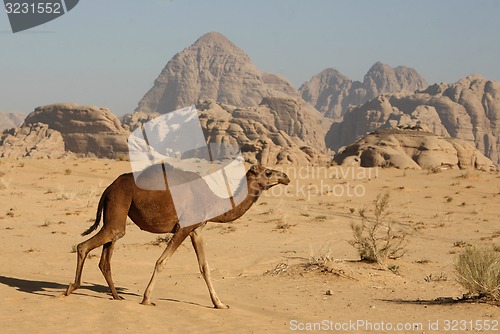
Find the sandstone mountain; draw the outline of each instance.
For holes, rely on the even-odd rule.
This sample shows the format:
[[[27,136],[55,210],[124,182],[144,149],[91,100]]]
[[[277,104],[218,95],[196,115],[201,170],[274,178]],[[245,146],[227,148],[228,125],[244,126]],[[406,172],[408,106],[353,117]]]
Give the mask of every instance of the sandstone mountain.
[[[35,158],[59,158],[66,155],[64,141],[60,132],[50,129],[47,124],[39,123],[32,123],[34,124],[24,125],[19,128],[12,128],[4,131],[0,136],[0,157],[5,158],[22,158],[26,157]]]
[[[25,114],[18,112],[0,112],[0,131],[20,126],[23,121],[25,117]]]
[[[495,167],[491,160],[487,158],[469,143],[463,140],[444,136],[439,136],[429,132],[393,129],[387,129],[370,133],[355,143],[347,147],[335,155],[335,161],[342,165],[368,167],[396,167],[402,169],[422,169],[449,168],[495,170]]]
[[[398,92],[411,93],[417,90],[426,88],[427,84],[423,77],[418,74],[416,70],[402,66],[394,67],[378,62],[373,65],[365,76],[363,82],[356,81],[352,81],[333,68],[329,68],[314,76],[299,88],[299,92],[304,100],[311,103],[314,107],[326,116],[335,120],[340,120],[349,107],[360,105],[384,93],[394,93]]]
[[[54,130],[61,134],[64,140],[66,150],[76,153],[85,154],[93,154],[99,157],[115,158],[128,152],[128,148],[127,139],[129,131],[123,128],[118,118],[106,108],[100,108],[93,106],[84,106],[73,104],[54,104],[35,108],[34,112],[31,113],[27,116],[21,129],[40,123],[48,125],[49,129]]]
[[[197,103],[197,101],[210,99],[239,107],[257,106],[264,97],[298,97],[299,95],[295,88],[285,79],[275,74],[264,73],[257,69],[245,52],[236,46],[220,33],[211,32],[202,36],[193,44],[174,56],[167,64],[155,81],[153,86],[145,95],[139,103],[136,111],[149,113],[156,112],[162,114]]]
[[[422,91],[410,95],[396,94],[383,95],[349,111],[341,122],[333,123],[326,137],[326,145],[335,150],[352,143],[367,133],[378,129],[413,126],[417,125],[424,130],[430,131],[439,135],[447,135],[467,141],[488,157],[495,163],[500,163],[500,83],[488,80],[478,75],[474,75],[462,79],[454,84],[435,84]]]

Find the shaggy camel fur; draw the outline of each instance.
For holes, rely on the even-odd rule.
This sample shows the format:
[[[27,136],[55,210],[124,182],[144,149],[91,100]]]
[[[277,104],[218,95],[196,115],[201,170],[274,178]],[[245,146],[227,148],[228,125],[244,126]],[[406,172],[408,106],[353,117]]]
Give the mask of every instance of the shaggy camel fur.
[[[103,246],[102,256],[98,265],[106,280],[114,299],[121,299],[117,292],[112,280],[110,262],[115,242],[125,235],[127,215],[138,226],[143,230],[153,233],[174,233],[165,250],[157,261],[150,281],[144,293],[142,304],[149,305],[154,305],[151,301],[151,295],[157,276],[163,269],[167,261],[189,234],[197,256],[200,271],[206,283],[215,308],[228,308],[218,297],[211,283],[210,272],[205,255],[201,231],[207,221],[183,227],[180,226],[178,216],[168,186],[166,190],[145,190],[137,186],[132,173],[128,173],[120,176],[105,190],[99,202],[95,223],[81,235],[87,235],[96,230],[100,223],[102,211],[104,213],[103,226],[97,234],[77,246],[77,264],[75,281],[69,285],[65,293],[66,297],[81,286],[81,279],[84,262],[89,252],[98,247]],[[286,174],[259,166],[252,166],[246,174],[248,193],[242,202],[231,210],[208,221],[224,223],[233,221],[243,215],[257,200],[262,192],[278,184],[288,184],[290,180]],[[164,172],[145,179],[153,184],[167,181]],[[193,173],[183,171],[179,171],[178,181],[182,182],[198,176]],[[208,187],[197,191],[208,194],[213,194]]]

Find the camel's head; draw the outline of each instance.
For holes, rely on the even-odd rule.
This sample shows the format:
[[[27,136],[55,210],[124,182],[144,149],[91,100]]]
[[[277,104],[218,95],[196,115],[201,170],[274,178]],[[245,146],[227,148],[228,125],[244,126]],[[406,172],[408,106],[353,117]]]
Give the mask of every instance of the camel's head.
[[[256,165],[252,165],[246,175],[251,175],[255,178],[258,183],[260,188],[266,190],[276,185],[281,184],[286,185],[290,183],[290,180],[286,174],[282,172],[266,168],[262,166]]]

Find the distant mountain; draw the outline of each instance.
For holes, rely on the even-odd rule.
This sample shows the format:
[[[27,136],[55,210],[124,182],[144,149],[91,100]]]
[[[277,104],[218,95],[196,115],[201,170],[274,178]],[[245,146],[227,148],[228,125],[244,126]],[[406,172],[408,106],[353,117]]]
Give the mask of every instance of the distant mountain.
[[[366,103],[347,112],[341,122],[333,123],[326,137],[327,147],[337,150],[343,146],[351,144],[369,132],[379,129],[412,126],[418,126],[425,130],[441,135],[449,136],[467,141],[495,163],[500,163],[500,82],[492,81],[478,75],[473,75],[462,79],[453,84],[436,84],[410,95],[400,94],[394,94],[382,95]]]
[[[125,127],[132,130],[156,117],[183,107],[196,104],[202,127],[208,141],[215,143],[228,142],[239,146],[247,162],[266,164],[305,164],[326,161],[324,137],[331,123],[311,105],[302,99],[291,83],[275,74],[264,73],[257,69],[245,52],[219,33],[212,32],[202,36],[193,44],[174,56],[167,64],[151,88],[139,103],[135,113],[123,116],[122,120]]]
[[[25,114],[18,112],[0,112],[0,132],[6,129],[8,129],[19,126],[23,121],[26,116]]]
[[[153,86],[139,102],[136,112],[143,112],[147,113],[156,112],[162,114],[194,104],[198,101],[211,99],[238,107],[246,107],[258,105],[264,97],[275,97],[292,98],[299,97],[298,93],[289,81],[275,74],[264,73],[257,69],[247,54],[222,35],[215,32],[211,32],[202,36],[193,44],[174,56],[167,64],[155,81]]]
[[[329,67],[313,77],[299,88],[299,92],[304,100],[311,103],[314,107],[326,116],[335,120],[340,120],[349,107],[360,105],[381,94],[402,92],[411,93],[420,89],[424,89],[428,86],[424,78],[420,75],[414,69],[403,66],[394,67],[378,62],[373,65],[365,76],[363,82],[353,81],[348,78],[335,69]]]

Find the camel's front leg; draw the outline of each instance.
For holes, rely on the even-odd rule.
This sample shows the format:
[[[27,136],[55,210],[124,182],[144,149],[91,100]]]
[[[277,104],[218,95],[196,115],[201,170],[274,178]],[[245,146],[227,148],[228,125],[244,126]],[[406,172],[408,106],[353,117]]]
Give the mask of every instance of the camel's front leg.
[[[190,237],[197,256],[199,265],[200,271],[206,283],[213,303],[215,308],[220,309],[225,309],[230,307],[222,303],[215,291],[211,282],[210,270],[205,256],[203,240],[201,234],[202,229],[204,224],[190,233]]]
[[[146,305],[155,305],[150,299],[152,291],[156,282],[157,275],[163,270],[165,266],[167,261],[185,239],[192,230],[187,228],[182,228],[176,232],[169,242],[165,250],[157,261],[151,278],[149,283],[144,293],[143,299],[141,304]]]

